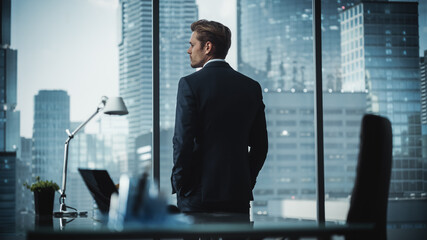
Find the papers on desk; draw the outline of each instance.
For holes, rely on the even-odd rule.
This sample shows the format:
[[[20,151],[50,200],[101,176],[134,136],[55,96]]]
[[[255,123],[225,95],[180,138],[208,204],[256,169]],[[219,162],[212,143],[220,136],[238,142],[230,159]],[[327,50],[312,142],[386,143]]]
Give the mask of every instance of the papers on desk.
[[[142,177],[138,178],[132,178],[126,175],[121,176],[119,194],[113,194],[111,198],[108,223],[108,228],[115,230],[122,230],[126,228],[131,228],[150,225],[156,226],[163,225],[182,225],[191,224],[191,219],[181,214],[170,214],[167,210],[167,201],[165,197],[159,193],[158,189],[154,182],[149,179],[148,174],[144,173]]]

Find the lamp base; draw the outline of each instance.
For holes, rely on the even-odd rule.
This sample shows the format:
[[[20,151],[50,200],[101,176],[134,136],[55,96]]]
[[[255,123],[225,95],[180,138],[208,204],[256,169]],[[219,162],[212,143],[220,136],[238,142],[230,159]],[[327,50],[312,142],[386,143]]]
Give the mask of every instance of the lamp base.
[[[83,217],[87,217],[88,213],[87,211],[79,211],[81,212],[75,211],[62,211],[58,212],[54,212],[53,216],[56,218],[61,218],[66,217],[70,218]]]
[[[56,218],[64,218],[62,217],[69,218],[75,218],[79,216],[82,217],[87,217],[88,212],[86,211],[82,211],[80,212],[76,209],[65,204],[65,195],[63,196],[61,196],[61,200],[60,209],[58,212],[54,212],[53,216]],[[75,211],[67,211],[67,209],[72,209]]]

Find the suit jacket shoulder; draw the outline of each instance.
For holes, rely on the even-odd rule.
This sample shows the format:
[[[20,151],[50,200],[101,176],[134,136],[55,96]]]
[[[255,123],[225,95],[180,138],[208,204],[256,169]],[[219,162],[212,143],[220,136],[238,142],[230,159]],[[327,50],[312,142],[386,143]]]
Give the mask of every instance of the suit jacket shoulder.
[[[249,77],[233,69],[228,63],[224,62],[213,62],[208,64],[203,68],[182,78],[187,81],[190,86],[199,85],[204,85],[204,81],[217,81],[221,79],[232,79],[238,82],[238,84],[244,85],[248,85],[256,89],[256,91],[260,90],[261,88],[260,84],[256,81]]]

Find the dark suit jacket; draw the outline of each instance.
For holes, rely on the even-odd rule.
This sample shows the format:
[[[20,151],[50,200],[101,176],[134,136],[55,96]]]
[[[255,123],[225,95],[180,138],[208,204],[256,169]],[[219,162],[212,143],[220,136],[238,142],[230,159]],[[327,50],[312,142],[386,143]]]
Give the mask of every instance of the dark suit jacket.
[[[235,71],[225,62],[210,62],[203,69],[180,79],[178,88],[175,129],[173,140],[173,155],[174,165],[171,178],[173,193],[177,193],[179,207],[182,200],[189,199],[191,207],[192,195],[196,195],[202,209],[208,211],[213,209],[217,206],[239,204],[248,204],[253,198],[252,192],[259,172],[263,165],[267,154],[268,144],[264,106],[262,99],[262,91],[259,83]],[[190,206],[184,211],[193,211]]]

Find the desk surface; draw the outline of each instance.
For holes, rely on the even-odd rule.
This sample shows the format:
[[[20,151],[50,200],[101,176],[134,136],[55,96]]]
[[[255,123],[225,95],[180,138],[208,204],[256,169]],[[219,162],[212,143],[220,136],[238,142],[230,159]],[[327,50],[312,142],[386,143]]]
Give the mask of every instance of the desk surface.
[[[88,218],[78,218],[71,222],[60,230],[60,228],[51,226],[37,227],[27,232],[27,239],[77,239],[81,240],[86,239],[129,239],[152,238],[176,238],[199,237],[252,237],[256,238],[271,237],[329,237],[333,235],[367,235],[373,231],[373,224],[358,224],[344,225],[329,223],[322,225],[312,222],[260,222],[250,223],[234,222],[225,224],[213,221],[208,223],[187,224],[163,226],[153,226],[141,225],[137,227],[127,228],[123,230],[119,231],[109,229],[103,224],[98,222],[90,217]],[[202,216],[209,218],[209,213]],[[234,217],[231,213],[230,217]],[[58,221],[60,219],[52,219]]]

